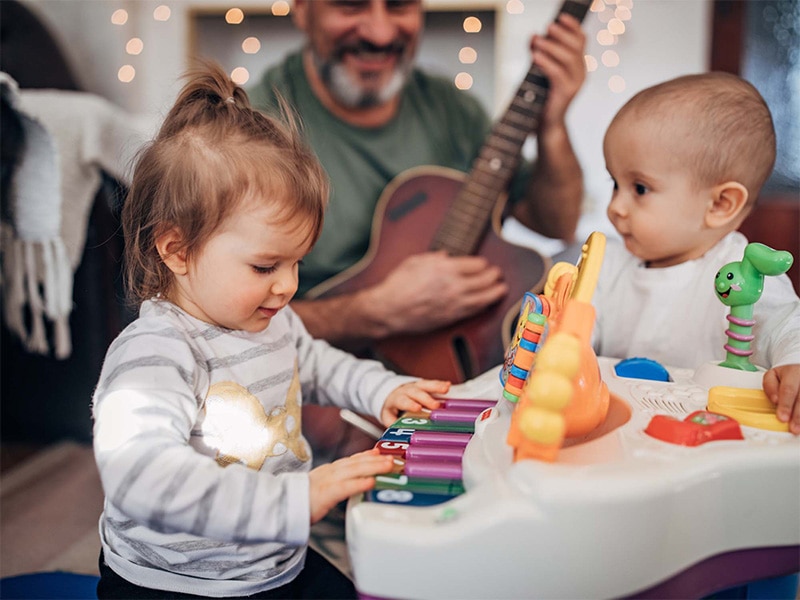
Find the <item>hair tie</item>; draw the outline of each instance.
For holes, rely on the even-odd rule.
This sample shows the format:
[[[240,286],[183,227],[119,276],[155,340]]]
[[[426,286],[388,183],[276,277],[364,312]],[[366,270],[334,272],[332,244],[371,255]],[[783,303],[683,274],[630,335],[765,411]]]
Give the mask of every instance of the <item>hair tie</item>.
[[[235,104],[235,100],[233,96],[226,98],[225,101],[226,103]]]

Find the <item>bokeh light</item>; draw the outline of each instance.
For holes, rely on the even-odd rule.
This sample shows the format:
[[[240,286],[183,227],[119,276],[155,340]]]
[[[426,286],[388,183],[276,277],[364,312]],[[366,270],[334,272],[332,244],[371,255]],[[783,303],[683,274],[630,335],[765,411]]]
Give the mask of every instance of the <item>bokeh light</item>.
[[[226,12],[225,17],[225,21],[229,24],[235,25],[239,24],[243,21],[244,17],[243,11],[239,8],[231,8]]]
[[[142,40],[138,37],[134,37],[129,40],[126,44],[125,50],[128,54],[133,55],[139,55],[143,51],[144,45]]]
[[[464,19],[463,24],[463,28],[466,33],[477,33],[481,31],[482,27],[482,23],[480,19],[474,16],[469,16]]]
[[[232,70],[230,77],[232,81],[238,85],[244,85],[249,80],[250,76],[249,72],[246,68],[242,67],[237,67]]]
[[[477,58],[477,52],[474,48],[467,46],[461,48],[458,55],[459,61],[463,64],[472,64],[476,62]]]
[[[290,7],[289,3],[285,0],[278,0],[272,4],[271,8],[271,12],[273,16],[284,16],[288,15],[290,11]]]
[[[473,77],[469,73],[461,72],[456,75],[454,79],[454,83],[457,88],[461,90],[468,90],[472,87],[473,83]]]
[[[612,18],[608,23],[607,27],[609,32],[616,36],[622,35],[625,31],[625,25],[622,21],[617,18]]]
[[[615,93],[620,93],[624,91],[626,87],[625,80],[620,75],[615,75],[610,77],[608,82],[608,86],[611,91]]]
[[[117,77],[120,82],[127,83],[131,82],[135,77],[136,72],[133,66],[129,65],[123,65],[118,71]]]
[[[614,67],[618,66],[620,62],[620,58],[618,54],[613,50],[607,50],[602,53],[601,59],[602,63],[607,67]]]
[[[508,0],[506,7],[506,11],[510,14],[522,14],[525,8],[522,0]]]
[[[157,21],[166,21],[170,18],[171,14],[170,8],[166,5],[160,5],[154,9],[153,18]]]
[[[599,44],[603,46],[607,46],[615,44],[616,39],[614,35],[606,29],[598,31],[596,39]]]
[[[111,23],[115,25],[123,25],[127,22],[128,18],[128,14],[126,10],[122,9],[118,9],[112,14],[111,19]]]
[[[255,37],[250,36],[246,38],[242,43],[242,49],[244,53],[249,54],[255,54],[261,49],[261,44],[259,40]]]

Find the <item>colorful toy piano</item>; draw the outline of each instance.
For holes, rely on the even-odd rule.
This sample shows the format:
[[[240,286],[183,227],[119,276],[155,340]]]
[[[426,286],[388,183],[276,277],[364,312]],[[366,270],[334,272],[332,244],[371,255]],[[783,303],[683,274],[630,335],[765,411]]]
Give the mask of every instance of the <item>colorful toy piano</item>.
[[[499,382],[496,370],[454,388],[440,410],[402,416],[378,441],[379,450],[396,455],[397,472],[378,478],[375,489],[348,502],[346,534],[357,589],[364,598],[414,599],[471,598],[697,598],[737,586],[770,585],[762,597],[795,597],[800,566],[800,439],[789,434],[759,390],[719,387],[705,375],[698,381],[694,370],[669,368],[645,359],[621,360],[595,357],[588,343],[595,317],[590,302],[606,242],[601,234],[593,234],[584,246],[579,265],[554,265],[544,295],[525,299]],[[575,419],[576,402],[583,407]]]

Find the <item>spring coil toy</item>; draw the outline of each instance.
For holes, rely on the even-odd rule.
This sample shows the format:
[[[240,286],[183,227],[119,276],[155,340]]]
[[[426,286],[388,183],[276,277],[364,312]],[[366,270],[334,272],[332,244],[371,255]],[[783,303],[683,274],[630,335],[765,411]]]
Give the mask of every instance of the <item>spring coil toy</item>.
[[[751,243],[746,246],[742,260],[726,264],[716,273],[714,285],[717,297],[725,305],[731,307],[727,318],[729,326],[725,333],[728,339],[725,345],[726,359],[719,366],[748,371],[756,371],[757,367],[752,364],[749,357],[753,354],[752,344],[754,340],[753,327],[757,321],[753,318],[754,306],[762,295],[765,276],[775,276],[785,273],[792,266],[793,258],[788,251],[777,251],[761,243]]]

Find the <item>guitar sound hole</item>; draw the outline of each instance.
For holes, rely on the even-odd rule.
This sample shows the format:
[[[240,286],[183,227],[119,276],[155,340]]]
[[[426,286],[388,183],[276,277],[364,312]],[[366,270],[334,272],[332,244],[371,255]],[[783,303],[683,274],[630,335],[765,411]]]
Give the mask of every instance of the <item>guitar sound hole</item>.
[[[473,363],[473,358],[470,352],[468,344],[466,340],[463,336],[454,336],[451,341],[454,353],[464,376],[464,380],[468,380],[473,378],[477,375],[472,367]]]

